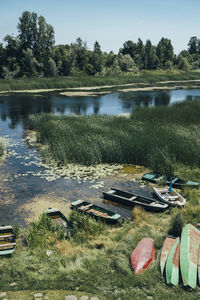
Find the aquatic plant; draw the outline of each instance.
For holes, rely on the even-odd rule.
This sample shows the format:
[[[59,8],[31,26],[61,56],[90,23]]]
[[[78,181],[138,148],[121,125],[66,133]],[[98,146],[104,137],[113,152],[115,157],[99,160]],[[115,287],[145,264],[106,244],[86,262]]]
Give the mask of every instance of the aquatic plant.
[[[165,173],[171,175],[185,166],[198,169],[200,164],[200,124],[199,120],[200,100],[190,102],[186,101],[169,107],[141,108],[134,111],[131,118],[127,118],[114,116],[97,116],[79,117],[59,116],[44,114],[39,116],[35,115],[30,117],[27,124],[27,128],[35,129],[38,133],[38,141],[47,147],[43,150],[43,157],[48,161],[53,161],[59,165],[64,165],[68,163],[75,163],[89,165],[102,163],[135,164],[147,166],[155,171]]]

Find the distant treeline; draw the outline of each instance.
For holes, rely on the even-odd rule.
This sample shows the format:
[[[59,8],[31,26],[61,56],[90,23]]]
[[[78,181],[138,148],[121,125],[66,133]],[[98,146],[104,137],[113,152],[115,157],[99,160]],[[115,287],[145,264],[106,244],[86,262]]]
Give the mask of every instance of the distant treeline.
[[[186,71],[200,68],[200,40],[196,37],[191,37],[188,44],[188,49],[182,51],[177,55],[174,54],[174,50],[170,39],[162,38],[157,45],[153,45],[149,39],[144,44],[140,37],[136,43],[130,40],[125,42],[119,50],[118,54],[102,52],[99,42],[95,41],[93,50],[88,49],[86,43],[81,38],[77,38],[76,42],[69,45],[55,45],[55,37],[54,28],[48,24],[43,16],[38,16],[33,12],[25,11],[19,19],[17,27],[19,34],[15,37],[7,34],[4,39],[4,43],[0,44],[0,78],[40,77],[66,76],[99,75],[104,76],[117,75],[123,73],[136,73],[142,70],[171,69],[175,68]]]

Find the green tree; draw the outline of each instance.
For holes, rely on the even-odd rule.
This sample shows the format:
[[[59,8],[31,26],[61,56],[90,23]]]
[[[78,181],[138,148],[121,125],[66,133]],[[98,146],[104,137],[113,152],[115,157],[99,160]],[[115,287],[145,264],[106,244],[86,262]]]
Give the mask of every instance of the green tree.
[[[156,69],[158,64],[158,59],[156,53],[156,47],[152,45],[151,41],[149,40],[147,40],[145,46],[145,67],[147,70]]]
[[[119,51],[119,53],[124,54],[122,55],[129,54],[134,60],[136,53],[137,55],[137,44],[130,40],[126,41],[123,45],[123,49],[122,47]]]
[[[191,54],[196,54],[198,51],[198,40],[196,36],[194,36],[190,38],[188,45],[188,52]]]
[[[138,68],[136,66],[134,61],[129,54],[124,55],[120,54],[118,56],[118,62],[121,69],[121,71],[126,72],[131,72],[136,73],[138,72]]]
[[[159,62],[159,67],[162,68],[168,68],[169,64],[169,62],[172,62],[174,57],[174,52],[172,44],[170,39],[164,38],[162,38],[159,42],[156,48],[156,54],[158,58]]]
[[[54,31],[53,27],[45,22],[45,18],[42,16],[38,17],[36,13],[27,11],[25,11],[19,19],[19,22],[17,27],[19,33],[18,37],[20,44],[21,50],[31,49],[33,52],[33,54],[39,62],[43,62],[44,64],[48,61],[55,42]]]
[[[96,42],[95,40],[94,47],[94,53],[98,54],[99,55],[103,54],[102,53],[100,45],[97,40]]]
[[[34,56],[33,53],[32,49],[27,48],[29,49],[23,49],[23,56],[21,60],[21,69],[20,73],[22,76],[25,75],[28,77],[33,77],[38,75],[38,74],[37,70],[41,67],[40,65]]]

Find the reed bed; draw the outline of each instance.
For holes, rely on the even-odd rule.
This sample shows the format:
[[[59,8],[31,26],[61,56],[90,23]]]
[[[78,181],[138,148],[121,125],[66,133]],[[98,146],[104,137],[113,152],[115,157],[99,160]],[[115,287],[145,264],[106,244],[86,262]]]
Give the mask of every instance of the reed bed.
[[[155,83],[162,81],[167,81],[176,80],[180,81],[191,80],[196,80],[200,79],[200,73],[197,71],[189,72],[185,72],[174,70],[157,70],[155,71],[143,71],[137,74],[131,74],[131,73],[113,76],[102,77],[101,75],[97,76],[89,76],[75,77],[69,76],[65,77],[41,78],[31,78],[9,79],[0,79],[0,91],[28,90],[37,89],[75,88],[78,87],[87,87],[109,85],[123,85],[129,83],[142,83],[146,84]]]
[[[181,167],[186,166],[199,169],[200,165],[200,122],[199,118],[200,104],[200,100],[194,101],[187,101],[168,107],[142,108],[136,109],[132,114],[131,118],[127,118],[114,116],[90,116],[86,117],[56,116],[46,114],[40,115],[33,115],[28,119],[27,128],[38,131],[38,139],[40,143],[46,145],[43,155],[46,160],[53,161],[60,165],[64,165],[67,163],[76,163],[88,165],[103,163],[108,163],[135,164],[147,166],[157,171],[168,173],[173,172]]]

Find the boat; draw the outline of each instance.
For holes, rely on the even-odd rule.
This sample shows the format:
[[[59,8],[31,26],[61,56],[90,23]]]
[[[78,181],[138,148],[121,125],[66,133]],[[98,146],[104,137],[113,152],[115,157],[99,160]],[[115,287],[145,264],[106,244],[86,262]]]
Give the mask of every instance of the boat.
[[[200,231],[192,225],[188,224],[183,228],[181,236],[180,258],[180,266],[182,278],[184,286],[188,286],[192,288],[195,288],[197,283],[197,273],[198,257],[199,253],[200,235]]]
[[[0,228],[0,255],[10,255],[15,251],[16,245],[16,237],[12,226],[10,225],[1,225]]]
[[[153,211],[162,211],[169,207],[168,206],[168,205],[156,200],[157,199],[150,198],[145,196],[134,194],[136,193],[131,193],[119,190],[119,189],[112,188],[106,192],[102,192],[105,199],[112,200],[110,201],[115,201],[122,204],[127,205],[132,207],[138,205],[138,206],[142,206],[145,209]]]
[[[150,266],[154,260],[155,256],[155,252],[154,243],[153,239],[149,238],[143,238],[136,247],[131,255],[131,264],[134,270],[135,274],[138,274],[142,272]]]
[[[164,274],[164,270],[167,259],[172,247],[174,244],[176,240],[176,238],[171,236],[170,236],[166,237],[166,238],[162,248],[160,259],[160,265],[161,273]]]
[[[163,175],[156,173],[146,173],[142,176],[142,180],[148,181],[152,183],[160,183],[168,185],[170,185],[170,179],[172,182],[172,187],[176,188],[181,189],[185,187],[198,188],[200,185],[200,183],[195,181],[189,180],[185,180],[181,178],[177,177],[171,177]]]
[[[171,249],[167,259],[166,266],[166,278],[167,284],[171,284],[175,286],[177,286],[179,282],[179,268],[180,250],[180,238],[177,238]]]
[[[71,203],[71,209],[75,209],[80,212],[82,212],[89,215],[94,217],[96,219],[107,222],[108,223],[116,223],[122,220],[122,216],[114,212],[107,209],[101,207],[88,201],[81,200],[77,200]]]
[[[69,221],[61,211],[56,208],[48,208],[48,209],[43,211],[43,213],[50,217],[54,225],[58,226],[59,227],[63,230],[66,237],[67,237],[67,230],[70,226],[70,222]]]
[[[152,183],[158,183],[163,181],[164,180],[164,176],[160,174],[156,173],[146,173],[142,176],[142,180],[148,181]]]
[[[167,187],[161,188],[153,187],[153,190],[155,194],[158,198],[158,199],[164,203],[168,204],[170,206],[178,206],[180,207],[185,205],[186,204],[186,200],[176,191],[175,190],[169,191],[169,188]]]

